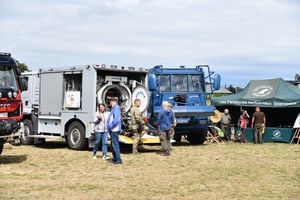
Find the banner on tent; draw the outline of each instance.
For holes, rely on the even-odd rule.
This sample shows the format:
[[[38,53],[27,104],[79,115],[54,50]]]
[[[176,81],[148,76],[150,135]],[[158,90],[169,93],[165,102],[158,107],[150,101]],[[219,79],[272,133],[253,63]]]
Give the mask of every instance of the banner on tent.
[[[229,105],[243,105],[252,106],[250,105],[259,106],[277,106],[275,107],[284,106],[292,106],[297,105],[297,102],[274,102],[258,101],[250,101],[230,100],[222,100],[221,99],[220,104]]]

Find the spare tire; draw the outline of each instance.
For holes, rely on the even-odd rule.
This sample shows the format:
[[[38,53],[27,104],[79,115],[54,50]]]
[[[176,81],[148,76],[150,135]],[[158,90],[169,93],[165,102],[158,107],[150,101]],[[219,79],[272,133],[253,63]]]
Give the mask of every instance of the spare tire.
[[[108,108],[109,102],[109,98],[112,97],[117,97],[118,99],[118,103],[120,106],[122,110],[122,112],[127,112],[130,110],[131,106],[131,92],[129,88],[124,83],[114,84],[112,82],[108,82],[108,83],[102,86],[97,93],[98,102],[100,103],[104,103]]]
[[[187,139],[190,143],[191,144],[195,145],[202,144],[203,144],[206,138],[207,132],[207,130],[203,129],[201,129],[196,132],[197,131],[192,131],[187,135]]]
[[[0,156],[2,154],[4,143],[3,139],[0,138]]]
[[[141,104],[139,108],[140,112],[142,112],[142,113],[147,110],[150,102],[150,95],[148,90],[145,86],[141,85],[139,85],[133,90],[132,95],[132,104],[134,104],[135,99],[139,99],[141,100]]]

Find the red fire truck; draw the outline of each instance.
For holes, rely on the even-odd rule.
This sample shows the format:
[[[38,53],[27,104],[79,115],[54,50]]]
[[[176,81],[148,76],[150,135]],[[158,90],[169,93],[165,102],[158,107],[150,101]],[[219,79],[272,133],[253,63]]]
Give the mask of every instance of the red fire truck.
[[[0,156],[3,149],[4,144],[9,138],[14,139],[18,138],[21,129],[21,125],[20,121],[23,116],[23,110],[21,98],[20,83],[19,79],[20,73],[17,62],[12,58],[10,53],[0,53]]]

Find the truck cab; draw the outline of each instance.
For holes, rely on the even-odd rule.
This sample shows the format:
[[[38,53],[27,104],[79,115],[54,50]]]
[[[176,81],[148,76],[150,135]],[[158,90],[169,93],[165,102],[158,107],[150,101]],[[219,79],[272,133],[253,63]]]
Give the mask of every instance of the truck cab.
[[[23,111],[21,97],[21,93],[19,87],[19,80],[18,78],[20,74],[17,62],[12,58],[10,53],[0,53],[0,154],[2,153],[3,147],[4,142],[9,138],[13,138],[17,136],[16,132],[17,133],[20,127],[19,121],[23,118]]]
[[[175,114],[177,125],[175,129],[175,134],[174,138],[177,142],[181,140],[182,135],[186,136],[188,141],[193,144],[202,144],[205,140],[208,127],[208,116],[213,115],[214,113],[214,106],[206,106],[206,83],[211,83],[216,91],[220,86],[220,76],[216,74],[214,78],[210,77],[214,72],[210,72],[209,68],[206,64],[205,66],[198,66],[194,68],[187,68],[183,67],[177,68],[165,68],[162,66],[157,66],[151,69],[148,74],[148,87],[151,92],[151,104],[149,107],[149,118],[151,124],[156,124],[157,117],[162,108],[162,102],[167,101],[173,105],[173,110]],[[206,76],[205,72],[205,68],[208,73]]]

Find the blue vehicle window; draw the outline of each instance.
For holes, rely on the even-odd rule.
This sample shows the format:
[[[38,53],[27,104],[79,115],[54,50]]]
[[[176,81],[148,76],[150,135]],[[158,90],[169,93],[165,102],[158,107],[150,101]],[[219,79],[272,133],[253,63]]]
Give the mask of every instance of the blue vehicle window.
[[[172,75],[172,92],[187,92],[188,90],[188,75]]]
[[[162,75],[162,77],[159,76],[161,75],[157,75],[157,82],[160,83],[160,91],[163,92],[170,92],[170,75]]]
[[[203,92],[204,88],[203,90],[203,86],[202,84],[204,81],[202,76],[200,75],[191,75],[190,78],[189,91],[192,92]]]

